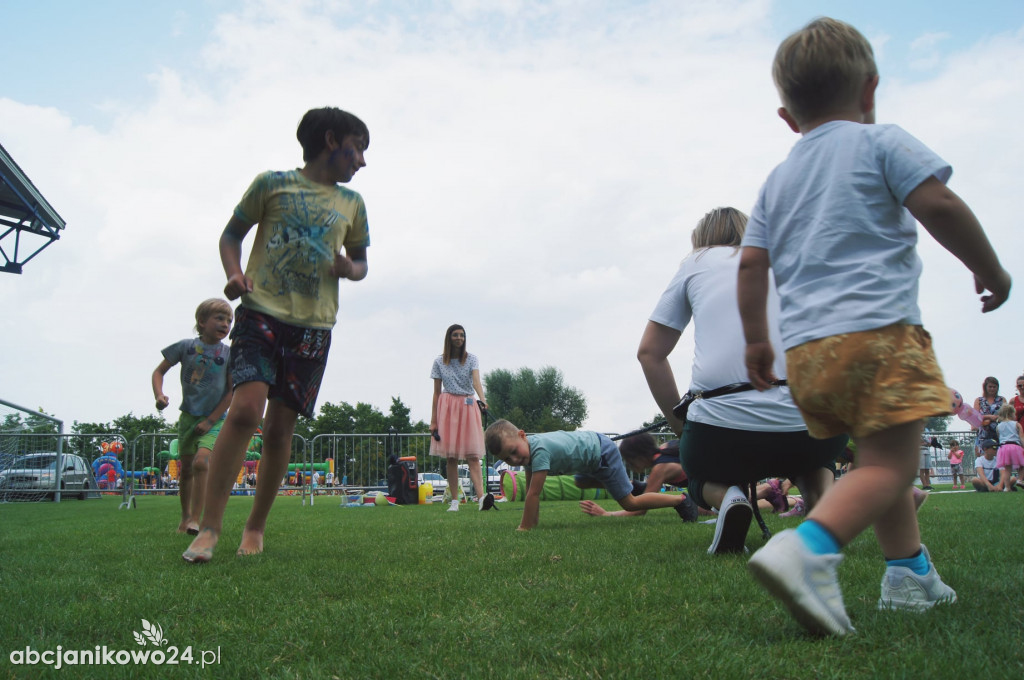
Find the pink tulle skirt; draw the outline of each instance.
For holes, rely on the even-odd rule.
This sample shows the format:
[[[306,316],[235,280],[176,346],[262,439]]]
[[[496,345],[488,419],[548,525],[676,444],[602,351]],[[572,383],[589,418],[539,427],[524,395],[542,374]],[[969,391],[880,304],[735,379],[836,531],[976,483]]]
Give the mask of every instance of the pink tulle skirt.
[[[463,460],[472,459],[480,460],[484,452],[484,442],[481,415],[475,399],[467,395],[456,395],[443,392],[439,395],[437,410],[437,424],[441,441],[431,438],[430,455]]]
[[[1020,445],[1013,444],[1000,445],[997,451],[997,455],[996,460],[999,467],[1011,466],[1016,467],[1024,466],[1024,450]]]

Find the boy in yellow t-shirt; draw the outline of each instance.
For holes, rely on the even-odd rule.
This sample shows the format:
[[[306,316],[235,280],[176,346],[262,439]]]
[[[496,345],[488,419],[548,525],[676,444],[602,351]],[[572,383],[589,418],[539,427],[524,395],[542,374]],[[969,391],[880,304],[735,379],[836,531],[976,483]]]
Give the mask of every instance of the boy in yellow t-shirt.
[[[333,107],[308,110],[296,130],[306,164],[299,170],[262,173],[252,182],[220,237],[221,260],[228,280],[224,293],[231,300],[241,297],[231,338],[231,374],[234,386],[230,410],[215,445],[208,483],[206,506],[198,535],[182,556],[189,563],[209,562],[219,538],[225,506],[250,439],[263,417],[263,444],[261,464],[253,506],[245,526],[238,555],[261,553],[266,520],[277,493],[278,481],[285,476],[291,453],[291,443],[298,414],[314,417],[314,409],[331,342],[331,332],[337,317],[339,280],[361,281],[366,275],[369,238],[365,207],[360,194],[343,187],[365,163],[364,154],[369,142],[368,128],[356,116]],[[241,264],[241,243],[253,226],[258,225],[250,256],[244,273]]]

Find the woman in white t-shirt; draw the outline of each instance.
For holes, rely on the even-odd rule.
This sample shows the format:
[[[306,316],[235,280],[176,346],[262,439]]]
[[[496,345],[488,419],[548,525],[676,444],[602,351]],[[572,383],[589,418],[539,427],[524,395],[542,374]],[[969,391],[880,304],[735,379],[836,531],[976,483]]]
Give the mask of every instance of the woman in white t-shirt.
[[[478,358],[466,350],[466,331],[461,325],[454,324],[446,330],[443,354],[435,358],[431,372],[434,385],[430,426],[432,435],[430,455],[447,458],[447,477],[451,501],[448,511],[457,511],[459,507],[459,487],[458,466],[460,461],[465,461],[480,507],[484,507],[486,494],[482,479],[481,464],[484,448],[481,408],[487,407],[480,379]],[[474,396],[474,391],[479,395],[480,408]]]
[[[689,491],[700,507],[721,509],[710,553],[742,551],[753,510],[740,487],[773,476],[789,477],[800,489],[809,508],[833,482],[833,459],[846,448],[846,435],[824,440],[812,440],[786,386],[759,392],[752,389],[691,402],[684,422],[672,413],[681,398],[668,358],[691,319],[694,323],[694,353],[689,391],[695,393],[748,381],[748,373],[744,362],[745,342],[737,301],[739,249],[748,217],[734,208],[715,208],[699,221],[691,236],[693,251],[685,258],[651,315],[637,354],[653,397],[680,439],[680,458],[690,482]],[[772,343],[781,347],[778,326],[778,299],[773,285],[769,292],[769,325]],[[786,376],[785,360],[781,355],[776,360],[775,375]]]

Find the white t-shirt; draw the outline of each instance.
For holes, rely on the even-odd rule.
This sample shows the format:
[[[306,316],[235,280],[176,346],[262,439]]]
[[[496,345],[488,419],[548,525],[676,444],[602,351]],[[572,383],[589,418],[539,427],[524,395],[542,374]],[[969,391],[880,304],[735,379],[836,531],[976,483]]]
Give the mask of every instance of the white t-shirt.
[[[982,470],[982,477],[987,479],[993,484],[999,483],[999,469],[996,456],[989,460],[982,455],[977,457],[975,461],[975,467]]]
[[[873,329],[896,323],[921,324],[917,298],[921,263],[916,252],[917,224],[902,204],[908,195],[930,176],[946,182],[952,171],[950,166],[914,137],[895,125],[868,125],[835,120],[812,130],[796,143],[786,160],[773,170],[762,188],[745,232],[743,245],[767,249],[782,304],[780,323],[785,350],[814,339]]]
[[[685,258],[651,315],[650,320],[682,332],[692,318],[695,325],[695,349],[690,391],[707,390],[749,380],[744,361],[745,343],[737,301],[737,285],[739,250],[731,247],[714,247],[696,251]],[[759,392],[755,390],[694,401],[689,407],[687,419],[696,422],[735,429],[757,431],[805,431],[806,426],[786,387]],[[768,320],[772,346],[781,347],[778,325],[778,298],[774,286],[770,285],[768,301]],[[777,351],[773,368],[776,376],[783,379],[786,375],[785,356]]]
[[[475,390],[472,378],[472,372],[479,369],[478,358],[473,354],[467,352],[467,358],[464,364],[457,359],[451,359],[448,365],[443,364],[443,355],[438,355],[433,362],[430,378],[442,380],[442,391],[456,395],[473,395]]]

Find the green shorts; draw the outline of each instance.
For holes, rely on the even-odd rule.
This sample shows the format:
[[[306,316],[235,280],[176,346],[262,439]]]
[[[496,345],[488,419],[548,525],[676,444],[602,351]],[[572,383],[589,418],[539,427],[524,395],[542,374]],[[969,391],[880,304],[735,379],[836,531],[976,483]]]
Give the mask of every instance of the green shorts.
[[[199,449],[205,449],[212,450],[224,420],[223,418],[219,420],[205,433],[201,435],[196,432],[196,425],[208,418],[204,416],[195,416],[182,412],[177,423],[178,449],[180,456],[191,456],[196,454]]]

